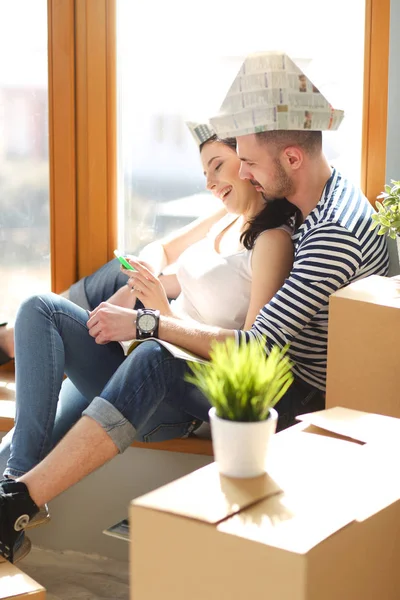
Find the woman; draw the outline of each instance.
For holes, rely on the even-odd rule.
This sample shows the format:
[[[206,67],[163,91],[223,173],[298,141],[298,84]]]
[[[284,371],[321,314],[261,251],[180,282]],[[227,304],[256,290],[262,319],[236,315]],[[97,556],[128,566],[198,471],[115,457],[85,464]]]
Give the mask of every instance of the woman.
[[[293,252],[290,231],[287,224],[295,213],[294,207],[283,200],[266,204],[262,196],[249,182],[239,178],[240,161],[236,153],[234,140],[221,141],[210,133],[200,146],[201,158],[208,188],[224,205],[223,209],[182,229],[178,233],[148,247],[139,258],[146,259],[147,267],[137,261],[132,261],[138,270],[109,301],[124,306],[133,306],[137,296],[146,307],[157,308],[162,312],[226,327],[250,327],[259,311],[281,287],[291,268]],[[2,442],[0,453],[1,459],[7,458],[11,439],[11,450],[5,473],[7,478],[17,478],[30,470],[45,457],[54,445],[78,419],[94,397],[98,395],[125,359],[121,346],[115,342],[99,346],[87,331],[88,312],[67,300],[52,294],[30,298],[21,306],[16,323],[16,387],[17,409],[15,430]],[[162,406],[139,427],[135,439],[150,441],[185,436],[200,423],[199,419],[176,422],[173,412],[169,416],[169,406]],[[165,291],[156,276],[168,265],[177,262],[181,292],[174,304],[169,305]],[[58,401],[64,371],[69,377]],[[168,427],[160,431],[158,424],[168,422]]]

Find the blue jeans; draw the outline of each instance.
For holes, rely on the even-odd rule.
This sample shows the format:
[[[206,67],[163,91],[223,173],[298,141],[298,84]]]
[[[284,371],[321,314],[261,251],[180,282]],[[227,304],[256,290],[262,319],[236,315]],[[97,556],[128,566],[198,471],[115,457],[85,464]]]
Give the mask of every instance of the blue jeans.
[[[16,356],[16,392],[17,404],[15,428],[0,445],[0,463],[8,458],[5,474],[16,477],[30,470],[44,458],[53,447],[82,415],[86,415],[100,423],[122,453],[135,440],[150,442],[188,436],[203,421],[208,421],[209,402],[197,388],[183,379],[189,368],[185,362],[175,358],[156,341],[147,341],[125,358],[121,346],[115,342],[99,346],[87,332],[88,312],[69,301],[54,294],[31,297],[23,303],[17,316],[15,328]],[[282,426],[293,425],[295,414],[323,408],[323,395],[303,382],[296,382],[277,406]],[[64,372],[70,378],[63,382]]]

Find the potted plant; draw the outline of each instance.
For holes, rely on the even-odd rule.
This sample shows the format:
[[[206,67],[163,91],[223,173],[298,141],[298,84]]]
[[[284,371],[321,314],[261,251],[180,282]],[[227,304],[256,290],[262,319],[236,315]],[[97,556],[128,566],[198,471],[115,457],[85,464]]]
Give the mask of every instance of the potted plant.
[[[393,239],[397,239],[397,246],[399,258],[400,258],[400,181],[391,180],[391,185],[385,185],[385,191],[378,196],[378,199],[382,199],[382,202],[377,201],[376,203],[377,213],[373,214],[372,217],[373,222],[370,229],[373,230],[379,226],[377,233],[379,235],[387,235]]]
[[[200,389],[209,400],[212,406],[209,413],[215,460],[221,473],[228,476],[245,478],[258,476],[266,472],[266,461],[269,438],[275,433],[278,415],[274,407],[287,390],[293,381],[292,364],[287,354],[287,346],[282,350],[275,345],[267,357],[262,343],[255,341],[238,345],[232,337],[221,343],[214,342],[210,355],[210,362],[205,364],[189,363],[192,373],[187,375],[186,379]]]

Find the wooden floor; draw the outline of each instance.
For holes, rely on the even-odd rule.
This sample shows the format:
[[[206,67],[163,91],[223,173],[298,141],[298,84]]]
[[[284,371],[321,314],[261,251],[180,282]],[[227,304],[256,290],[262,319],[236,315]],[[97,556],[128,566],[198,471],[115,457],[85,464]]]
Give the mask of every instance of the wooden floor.
[[[0,432],[7,432],[13,427],[15,414],[15,385],[14,364],[11,362],[0,367]],[[177,439],[164,442],[150,443],[144,443],[134,442],[131,446],[143,448],[202,455],[213,456],[213,453],[211,440],[198,437],[194,435],[186,439]]]

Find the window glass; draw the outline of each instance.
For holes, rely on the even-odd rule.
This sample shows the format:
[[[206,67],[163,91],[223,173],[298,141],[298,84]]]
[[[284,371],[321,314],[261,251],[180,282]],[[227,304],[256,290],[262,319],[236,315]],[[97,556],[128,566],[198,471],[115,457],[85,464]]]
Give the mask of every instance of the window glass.
[[[48,133],[47,62],[47,0],[0,0],[0,54],[3,58],[0,62],[0,267],[1,289],[0,320],[12,318],[15,314],[19,304],[27,296],[50,288],[49,200]]]
[[[249,0],[245,4],[235,5],[229,0],[205,0],[197,4],[180,0],[145,2],[117,1],[118,104],[119,242],[121,249],[134,252],[149,241],[185,224],[197,216],[207,213],[216,202],[206,193],[197,149],[185,124],[185,120],[205,118],[215,114],[245,55],[251,52],[270,50],[283,50],[296,60],[335,108],[344,109],[346,116],[339,131],[325,134],[324,143],[328,158],[356,183],[360,183],[365,0],[339,0],[328,5],[320,0],[283,0],[279,2],[268,0]]]

